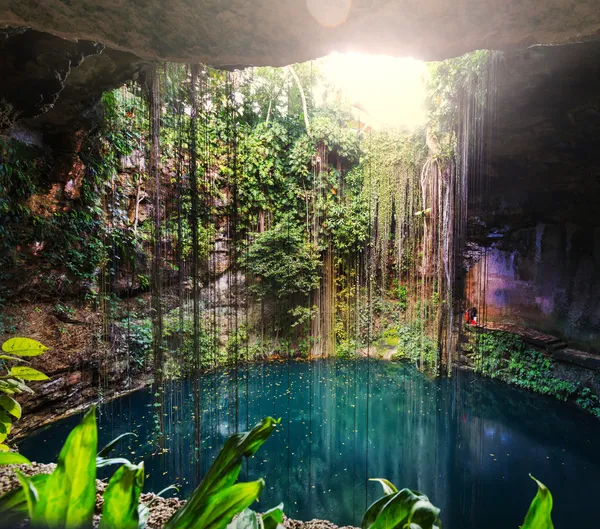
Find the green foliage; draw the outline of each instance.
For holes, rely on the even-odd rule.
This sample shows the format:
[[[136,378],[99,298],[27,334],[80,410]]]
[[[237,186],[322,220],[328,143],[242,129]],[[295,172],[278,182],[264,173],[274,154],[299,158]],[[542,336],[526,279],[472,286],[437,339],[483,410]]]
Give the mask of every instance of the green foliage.
[[[152,351],[152,323],[150,318],[140,319],[133,319],[122,322],[122,328],[126,335],[127,344],[131,359],[138,367],[142,367],[151,355]]]
[[[359,344],[355,340],[349,339],[344,339],[336,344],[336,357],[343,359],[350,359],[356,357],[359,348]]]
[[[0,511],[3,523],[8,520],[18,523],[28,514],[31,528],[91,529],[96,499],[96,469],[118,440],[113,441],[97,454],[97,428],[94,407],[69,435],[60,453],[56,469],[51,475],[40,475],[29,478],[19,475],[21,487],[10,491],[0,498]],[[188,502],[167,521],[164,529],[224,529],[236,515],[245,509],[257,499],[264,486],[264,480],[245,483],[236,483],[244,458],[251,457],[268,438],[279,422],[267,416],[249,432],[232,435],[228,440]],[[134,465],[123,459],[114,459],[110,463],[123,463],[111,478],[104,494],[104,502],[100,529],[134,529],[145,526],[148,509],[139,503],[144,479],[144,464]],[[283,518],[281,505],[263,515],[263,528],[276,529]],[[248,529],[252,526],[239,524],[234,527]]]
[[[363,517],[361,524],[361,529],[388,529],[392,528],[419,529],[438,529],[442,526],[439,516],[440,510],[431,504],[427,496],[420,493],[406,488],[399,491],[392,483],[384,479],[370,479],[380,483],[383,488],[384,496],[374,502],[367,510]],[[538,486],[538,490],[528,510],[522,529],[553,529],[551,514],[553,502],[551,493],[543,484],[531,476]]]
[[[4,465],[19,464],[31,464],[29,460],[20,454],[15,452],[0,452],[0,466]]]
[[[82,421],[69,435],[59,455],[57,467],[34,497],[36,499],[29,506],[29,514],[31,526],[49,529],[75,529],[91,527],[96,498],[96,466],[97,434],[95,408],[86,414]],[[27,480],[33,490],[36,490],[34,485]]]
[[[284,515],[283,510],[283,503],[280,503],[279,505],[267,511],[261,515],[263,525],[264,529],[278,529],[283,522]]]
[[[278,422],[268,416],[250,432],[232,435],[226,442],[223,448],[197,488],[184,507],[175,513],[165,526],[165,529],[223,528],[230,522],[234,515],[246,508],[258,497],[264,485],[262,480],[234,485],[241,469],[243,458],[252,456],[271,434]]]
[[[305,239],[302,227],[293,222],[292,218],[287,217],[272,228],[256,236],[246,255],[242,259],[242,264],[252,275],[257,281],[249,288],[261,299],[267,297],[279,299],[287,299],[292,296],[299,295],[304,298],[318,283],[319,254],[317,248]]]
[[[484,68],[489,59],[489,52],[485,50],[480,50],[457,57],[438,62],[429,63],[429,77],[427,85],[427,109],[429,126],[438,141],[443,142],[445,137],[453,133],[458,122],[461,97],[467,94],[473,94],[480,109],[483,105],[486,93],[483,78],[486,72]]]
[[[250,509],[244,509],[227,527],[227,529],[260,529],[259,515],[255,512]]]
[[[405,312],[407,308],[407,298],[408,290],[407,286],[402,284],[396,279],[394,279],[392,285],[392,294],[398,302],[398,308],[403,312]]]
[[[102,510],[102,516],[99,529],[138,529],[140,524],[139,507],[139,501],[144,481],[144,464],[134,465],[128,463],[122,465],[111,478],[104,493],[104,504]]]
[[[551,518],[551,513],[553,505],[553,500],[550,491],[539,481],[530,475],[530,476],[536,483],[538,487],[538,490],[530,506],[523,525],[520,529],[555,529]]]
[[[18,337],[9,339],[2,344],[2,350],[4,354],[0,354],[0,367],[5,369],[6,373],[0,376],[0,464],[10,456],[1,453],[8,451],[8,446],[4,443],[12,428],[13,419],[21,419],[21,405],[11,396],[22,392],[34,393],[24,381],[35,381],[50,380],[47,376],[39,371],[29,367],[13,364],[25,362],[24,358],[42,355],[48,348],[36,340]]]
[[[384,490],[384,496],[372,504],[367,510],[363,517],[361,524],[362,529],[387,529],[397,527],[409,527],[413,529],[436,529],[442,526],[438,516],[440,511],[430,503],[428,497],[418,492],[412,491],[406,488],[398,491],[396,487],[387,480],[377,479],[381,483]]]
[[[414,363],[418,363],[423,359],[425,363],[424,368],[430,368],[435,366],[437,357],[438,350],[436,341],[423,332],[423,329],[419,321],[412,323],[402,323],[387,328],[383,333],[380,345],[396,348],[396,352],[392,356],[392,360],[406,360]]]
[[[541,394],[553,396],[559,400],[566,401],[572,399],[585,410],[600,417],[600,400],[590,389],[573,382],[559,378],[554,373],[554,362],[551,356],[546,353],[529,347],[518,337],[512,334],[498,331],[493,331],[477,335],[470,344],[464,347],[473,363],[475,372]]]
[[[6,492],[0,499],[0,516],[4,527],[18,527],[22,522],[26,520],[29,510],[26,496],[23,487],[18,487]],[[42,489],[44,485],[50,476],[49,474],[38,474],[28,478],[28,487],[34,486],[36,491]]]
[[[327,232],[331,233],[333,241],[333,245],[338,255],[343,256],[353,255],[361,252],[364,248],[369,236],[369,215],[368,204],[363,195],[350,198],[348,202],[339,202],[333,201],[329,207],[326,228]]]
[[[510,384],[542,394],[553,395],[562,400],[567,400],[576,390],[576,385],[553,376],[553,362],[550,356],[542,352],[529,347],[518,337],[509,333],[495,332],[487,332],[475,336],[470,357],[474,364],[475,372],[482,374],[491,378],[497,378]]]
[[[255,512],[250,509],[246,509],[239,514],[227,527],[227,529],[283,529],[283,504],[279,504],[278,506],[269,510],[261,515]]]
[[[588,387],[584,387],[579,389],[576,398],[576,404],[586,411],[587,411],[595,415],[600,418],[600,400],[596,394]]]

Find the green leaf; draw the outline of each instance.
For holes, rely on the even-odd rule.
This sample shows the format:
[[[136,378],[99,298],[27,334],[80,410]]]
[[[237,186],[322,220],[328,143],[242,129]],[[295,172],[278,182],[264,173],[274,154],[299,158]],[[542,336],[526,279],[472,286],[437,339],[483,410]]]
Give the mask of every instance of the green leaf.
[[[0,392],[11,395],[17,393],[17,390],[9,385],[5,380],[0,380]]]
[[[199,485],[183,508],[177,511],[167,523],[164,529],[180,529],[190,527],[182,521],[193,519],[190,513],[200,513],[200,505],[204,504],[212,495],[217,494],[233,485],[237,479],[240,471],[243,457],[248,457],[254,454],[270,435],[279,422],[271,417],[266,417],[249,432],[236,434],[229,437],[224,446]]]
[[[106,445],[98,452],[97,457],[102,458],[107,457],[121,439],[128,436],[132,436],[137,437],[136,433],[131,432],[127,432],[118,436],[112,440]]]
[[[2,395],[0,398],[0,407],[4,408],[7,412],[15,417],[15,418],[20,419],[21,417],[21,407],[19,403],[8,395]]]
[[[69,435],[59,455],[56,469],[50,476],[40,493],[40,499],[36,506],[32,520],[32,527],[44,527],[44,529],[79,529],[92,527],[92,520],[95,506],[96,494],[96,467],[97,433],[95,414],[95,406],[84,417],[82,421]]]
[[[4,527],[16,527],[29,516],[26,496],[22,486],[13,489],[9,491],[0,498],[0,518]],[[33,483],[37,490],[41,489],[48,478],[50,474],[37,474],[28,479]]]
[[[393,494],[398,492],[398,490],[389,480],[382,478],[372,478],[368,480],[370,481],[379,482],[382,486],[383,487],[384,495],[386,495]]]
[[[181,529],[225,529],[235,515],[247,508],[256,500],[264,487],[264,481],[261,479],[255,482],[241,483],[224,488],[219,491],[204,497],[202,501],[193,509],[187,509],[189,502],[175,514],[184,513],[178,517],[175,523],[171,523],[174,517],[169,520],[164,528]]]
[[[538,484],[538,491],[531,504],[528,511],[523,525],[521,529],[553,529],[554,527],[551,518],[551,513],[553,506],[553,498],[548,488],[546,487],[539,481],[530,475],[530,477]]]
[[[139,523],[139,501],[144,481],[144,467],[142,462],[140,465],[127,464],[120,467],[111,478],[104,494],[104,503],[102,511],[102,517],[99,528],[102,529],[138,529]]]
[[[259,529],[259,522],[258,517],[256,513],[250,509],[244,509],[227,527],[227,529]]]
[[[39,499],[38,492],[31,479],[24,476],[21,472],[15,471],[16,476],[21,484],[27,507],[27,511],[30,517],[31,517]]]
[[[277,529],[278,525],[283,523],[283,519],[284,515],[283,510],[284,505],[281,502],[279,505],[273,508],[262,514],[262,520],[264,529]]]
[[[8,355],[4,355],[0,354],[0,359],[4,360],[8,360],[16,362],[27,362],[23,359],[19,358],[15,356]]]
[[[409,527],[413,529],[436,529],[442,525],[438,518],[439,509],[433,506],[425,495],[405,488],[396,493],[387,495],[376,502],[369,508],[363,519],[361,526],[365,529],[371,528],[376,529],[388,529],[398,527]]]
[[[29,338],[22,338],[18,337],[7,340],[3,343],[2,348],[3,351],[10,354],[20,356],[37,356],[44,353],[48,348],[39,342]]]
[[[43,373],[35,369],[29,367],[21,366],[13,366],[10,371],[11,374],[16,377],[24,380],[37,381],[45,380],[49,380],[49,377]]]
[[[16,452],[6,452],[2,451],[4,452],[0,452],[0,465],[19,464],[25,464],[30,465],[31,463],[27,458],[20,454]]]
[[[9,434],[12,427],[12,420],[10,416],[2,409],[0,409],[0,432],[4,434]]]
[[[123,458],[108,458],[96,457],[96,468],[102,468],[106,466],[115,465],[125,465],[130,463],[129,459]]]
[[[6,382],[9,385],[11,389],[13,389],[18,392],[27,392],[34,395],[34,391],[21,381],[13,379],[7,379],[2,382]]]
[[[361,529],[367,529],[373,526],[374,523],[384,507],[394,494],[383,496],[383,497],[373,503],[367,510],[363,516],[361,523]]]

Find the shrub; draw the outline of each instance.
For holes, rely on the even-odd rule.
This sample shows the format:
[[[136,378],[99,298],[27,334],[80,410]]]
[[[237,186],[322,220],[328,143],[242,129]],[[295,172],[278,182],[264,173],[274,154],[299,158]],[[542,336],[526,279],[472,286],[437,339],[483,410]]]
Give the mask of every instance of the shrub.
[[[33,357],[44,353],[48,348],[37,341],[27,338],[13,338],[3,342],[2,349],[4,354],[0,354],[0,365],[6,370],[6,374],[0,376],[0,463],[5,462],[9,456],[5,454],[9,449],[5,442],[12,428],[13,419],[21,419],[21,405],[11,396],[25,392],[34,393],[24,381],[40,381],[49,379],[45,374],[30,367],[14,364],[27,364],[23,357]]]

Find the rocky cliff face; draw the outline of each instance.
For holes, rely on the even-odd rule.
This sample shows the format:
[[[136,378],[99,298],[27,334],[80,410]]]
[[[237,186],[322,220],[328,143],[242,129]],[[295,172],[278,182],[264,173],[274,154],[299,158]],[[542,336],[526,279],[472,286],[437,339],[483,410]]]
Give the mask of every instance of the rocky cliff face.
[[[586,349],[600,351],[600,215],[600,42],[564,46],[541,47],[505,54],[498,68],[498,94],[496,127],[490,144],[491,168],[482,177],[488,187],[482,194],[482,207],[471,230],[471,242],[488,249],[487,256],[471,269],[468,279],[469,299],[476,299],[481,288],[481,279],[487,275],[488,281],[485,297],[490,320],[524,325],[555,334]]]

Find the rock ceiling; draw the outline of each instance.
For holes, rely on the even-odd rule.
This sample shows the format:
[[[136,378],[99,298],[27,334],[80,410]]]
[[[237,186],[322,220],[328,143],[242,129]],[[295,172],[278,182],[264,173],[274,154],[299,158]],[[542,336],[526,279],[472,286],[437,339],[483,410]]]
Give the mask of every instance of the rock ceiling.
[[[414,57],[426,60],[439,60],[481,48],[511,50],[537,44],[560,44],[600,37],[600,8],[596,0],[267,0],[0,0],[0,27],[28,27],[72,40],[79,39],[103,43],[110,48],[128,52],[142,58],[186,62],[201,62],[218,66],[253,65],[282,65],[320,57],[336,49]]]

